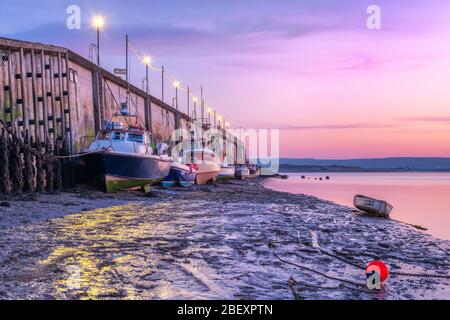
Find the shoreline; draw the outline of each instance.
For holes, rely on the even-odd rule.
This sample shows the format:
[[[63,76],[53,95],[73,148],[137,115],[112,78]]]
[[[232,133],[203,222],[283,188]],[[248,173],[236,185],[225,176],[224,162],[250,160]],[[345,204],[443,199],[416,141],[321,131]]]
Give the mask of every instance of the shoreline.
[[[354,209],[312,196],[273,191],[263,186],[263,178],[255,180],[227,182],[189,188],[155,188],[147,195],[131,191],[113,195],[81,188],[57,195],[37,194],[20,196],[9,200],[10,207],[0,206],[0,232],[2,236],[0,259],[1,280],[0,299],[133,299],[294,299],[450,299],[450,279],[391,275],[382,291],[369,291],[365,286],[364,265],[374,259],[386,261],[393,273],[400,273],[449,275],[450,263],[450,241],[440,240],[404,224],[355,214]],[[74,267],[81,280],[71,287]],[[9,201],[3,197],[0,202]]]

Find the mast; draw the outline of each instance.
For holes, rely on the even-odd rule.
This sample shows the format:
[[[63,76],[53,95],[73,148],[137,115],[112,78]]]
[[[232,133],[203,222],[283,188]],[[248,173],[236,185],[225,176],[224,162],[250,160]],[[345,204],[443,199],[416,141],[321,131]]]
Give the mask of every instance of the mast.
[[[128,50],[128,46],[129,42],[128,35],[126,35],[126,83],[127,87],[126,100],[127,107],[128,109],[129,93],[130,95],[129,84],[129,63]]]

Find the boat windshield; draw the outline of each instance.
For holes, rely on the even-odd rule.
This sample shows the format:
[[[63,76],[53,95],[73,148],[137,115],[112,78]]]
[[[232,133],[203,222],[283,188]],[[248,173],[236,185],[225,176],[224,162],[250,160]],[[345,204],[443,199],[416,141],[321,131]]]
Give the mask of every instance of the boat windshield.
[[[142,134],[128,133],[128,141],[136,142],[141,143],[145,142],[144,141],[143,136]]]
[[[112,140],[117,141],[121,141],[125,139],[125,133],[121,132],[113,132],[112,136]]]
[[[196,153],[195,151],[195,157],[197,160],[212,161],[217,161],[217,159],[214,154],[206,151],[202,152],[201,151],[197,151]]]
[[[97,139],[100,140],[110,140],[111,137],[111,133],[106,131],[100,131],[98,134]]]

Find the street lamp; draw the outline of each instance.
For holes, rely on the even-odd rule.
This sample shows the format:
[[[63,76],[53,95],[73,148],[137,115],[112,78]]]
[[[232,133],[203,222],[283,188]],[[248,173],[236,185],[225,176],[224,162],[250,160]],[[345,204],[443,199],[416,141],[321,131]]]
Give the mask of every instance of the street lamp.
[[[146,98],[148,102],[146,106],[145,115],[146,113],[146,123],[147,121],[146,127],[148,123],[148,127],[151,134],[152,130],[152,120],[151,103],[151,99],[149,96],[149,67],[151,64],[151,57],[149,56],[144,56],[142,60],[145,66],[146,70],[146,92],[147,96]],[[152,136],[149,137],[152,138]]]
[[[151,63],[151,57],[147,56],[144,56],[143,59],[143,63],[145,64],[146,70],[146,93],[148,96],[149,92],[149,67]]]
[[[173,85],[175,88],[175,96],[176,108],[178,111],[178,89],[180,86],[180,82],[178,81],[174,81]]]
[[[193,110],[194,114],[194,118],[197,118],[196,111],[198,98],[197,97],[193,97],[194,107],[194,112]]]
[[[213,111],[212,108],[208,108],[207,110],[208,116],[208,121],[210,125],[211,123],[211,115]]]
[[[104,19],[102,16],[98,15],[96,17],[95,15],[92,21],[93,26],[96,28],[97,32],[97,66],[100,66],[100,30],[104,25]]]

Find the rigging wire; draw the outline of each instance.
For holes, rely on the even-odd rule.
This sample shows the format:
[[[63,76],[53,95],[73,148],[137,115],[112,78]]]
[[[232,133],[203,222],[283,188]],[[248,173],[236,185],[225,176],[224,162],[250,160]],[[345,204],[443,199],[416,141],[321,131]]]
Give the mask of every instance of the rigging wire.
[[[141,62],[144,63],[144,59],[145,55],[138,49],[134,47],[131,41],[129,39],[128,44],[130,49]],[[177,81],[166,69],[164,73],[164,78],[168,80],[168,81],[173,84],[178,82]],[[149,65],[150,69],[151,69],[155,71],[162,72],[162,68],[159,68],[151,64]],[[186,92],[189,90],[186,86],[182,86],[180,82],[177,83],[179,84],[178,89],[179,89]],[[192,94],[194,93],[190,89],[189,98],[192,98],[196,96]]]

